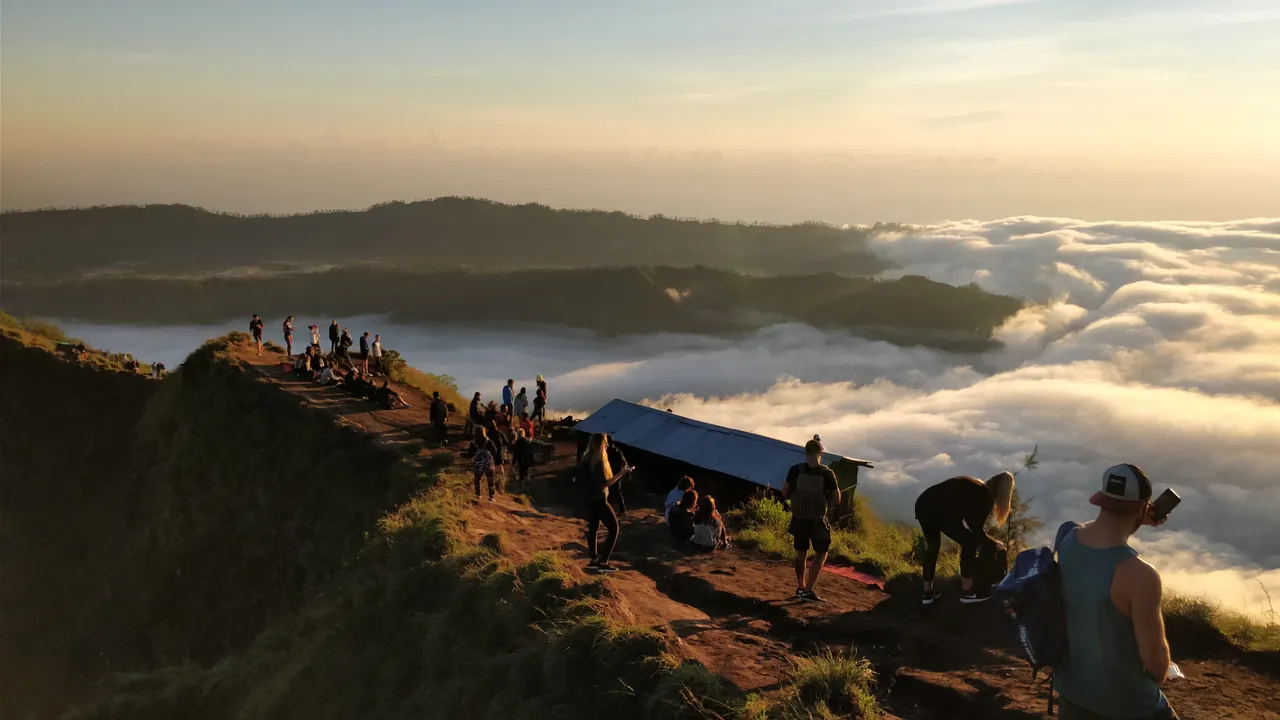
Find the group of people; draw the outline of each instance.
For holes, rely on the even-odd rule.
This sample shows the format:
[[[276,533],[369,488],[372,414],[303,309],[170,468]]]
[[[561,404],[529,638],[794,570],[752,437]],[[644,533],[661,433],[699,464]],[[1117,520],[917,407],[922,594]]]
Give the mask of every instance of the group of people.
[[[488,497],[491,501],[505,483],[508,460],[515,466],[518,482],[526,482],[533,463],[535,442],[538,428],[546,424],[547,382],[538,374],[531,415],[527,389],[523,387],[516,393],[514,379],[509,379],[502,390],[502,405],[492,400],[485,405],[482,392],[476,392],[470,404],[468,417],[472,430],[472,443],[465,454],[473,461],[474,490],[477,500],[481,498],[481,479],[487,480]],[[433,405],[432,421],[442,444],[446,443],[444,421],[446,415],[437,423]]]
[[[370,333],[366,331],[359,338],[358,355],[353,359],[359,361],[361,373],[366,376],[384,374],[382,366],[383,352],[379,334],[374,334],[371,339]],[[329,362],[341,361],[354,363],[350,350],[355,343],[349,329],[341,327],[334,319],[328,329],[330,343]],[[313,363],[315,358],[325,358],[321,349],[319,325],[309,325],[310,343],[305,351],[299,357],[300,361],[304,354],[308,363]],[[290,315],[281,323],[287,357],[294,358],[294,333],[296,329],[294,316]],[[262,355],[264,323],[258,314],[253,314],[249,328],[258,354]],[[319,368],[312,368],[318,372]]]
[[[1060,717],[1064,720],[1174,720],[1178,717],[1160,687],[1170,674],[1170,654],[1161,611],[1162,585],[1160,574],[1129,545],[1129,540],[1141,527],[1162,525],[1168,519],[1153,507],[1151,481],[1139,467],[1124,463],[1105,470],[1100,489],[1091,496],[1090,503],[1099,508],[1093,521],[1083,524],[1068,522],[1058,529],[1055,546],[1066,641],[1065,656],[1053,670],[1053,684],[1060,698]],[[925,489],[916,500],[915,513],[927,545],[923,564],[923,605],[931,605],[941,597],[934,583],[941,536],[945,535],[960,546],[961,603],[980,603],[992,598],[988,582],[994,573],[1003,574],[1007,561],[1003,556],[1004,544],[989,533],[988,528],[1005,526],[1011,513],[1015,481],[1012,473],[1002,472],[985,481],[967,476],[954,477]]]
[[[730,546],[730,538],[713,496],[704,494],[700,499],[694,478],[684,476],[678,481],[677,485],[667,496],[664,502],[664,517],[677,544],[697,552],[710,552]]]

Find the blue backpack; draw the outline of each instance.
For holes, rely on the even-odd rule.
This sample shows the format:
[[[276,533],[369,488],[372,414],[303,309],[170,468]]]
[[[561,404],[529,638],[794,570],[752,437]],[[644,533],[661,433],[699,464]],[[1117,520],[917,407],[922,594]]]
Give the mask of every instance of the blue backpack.
[[[1006,614],[1012,622],[1023,654],[1031,666],[1033,684],[1042,669],[1048,668],[1049,673],[1044,681],[1048,692],[1048,711],[1051,716],[1054,712],[1053,671],[1066,657],[1067,647],[1065,606],[1062,595],[1060,569],[1055,558],[1057,547],[1068,533],[1081,525],[1068,521],[1058,529],[1053,548],[1046,547],[1024,550],[1016,556],[1012,569],[992,590],[993,596],[1000,599]]]

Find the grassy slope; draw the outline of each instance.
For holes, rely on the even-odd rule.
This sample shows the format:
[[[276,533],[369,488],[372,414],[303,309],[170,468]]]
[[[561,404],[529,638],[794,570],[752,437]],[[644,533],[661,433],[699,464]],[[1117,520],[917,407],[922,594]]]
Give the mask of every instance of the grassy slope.
[[[839,657],[804,672],[786,704],[736,696],[700,664],[677,660],[664,633],[616,622],[607,580],[575,583],[550,553],[519,565],[503,557],[501,536],[465,543],[465,480],[442,472],[429,458],[415,460],[386,450],[255,378],[221,353],[226,340],[204,346],[164,383],[136,382],[154,393],[135,404],[135,422],[113,422],[114,429],[136,440],[122,464],[134,480],[126,499],[134,509],[118,508],[121,523],[86,537],[103,548],[104,574],[92,579],[115,588],[108,596],[69,592],[107,633],[74,637],[98,663],[39,678],[56,699],[45,705],[9,703],[6,716],[49,717],[60,703],[71,703],[61,714],[73,718],[140,718],[559,717],[588,713],[617,717],[821,717],[855,699],[874,712],[858,659]],[[83,571],[74,557],[42,556],[61,575]],[[27,348],[51,363],[61,363],[40,349]],[[34,685],[27,684],[6,697],[24,696]],[[29,659],[13,653],[15,667]],[[75,526],[56,530],[74,536]]]

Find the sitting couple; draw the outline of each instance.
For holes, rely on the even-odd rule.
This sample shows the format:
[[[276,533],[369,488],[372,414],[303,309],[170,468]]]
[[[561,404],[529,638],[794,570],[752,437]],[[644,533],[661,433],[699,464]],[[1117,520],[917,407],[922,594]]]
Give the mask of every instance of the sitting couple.
[[[707,494],[700,499],[694,487],[694,479],[685,476],[666,498],[666,518],[673,536],[679,544],[686,545],[697,552],[711,552],[730,546],[730,539],[713,497]]]

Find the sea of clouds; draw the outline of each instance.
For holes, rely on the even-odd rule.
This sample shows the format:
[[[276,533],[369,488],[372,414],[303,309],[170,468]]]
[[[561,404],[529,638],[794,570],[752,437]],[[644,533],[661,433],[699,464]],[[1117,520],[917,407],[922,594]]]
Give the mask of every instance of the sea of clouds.
[[[552,380],[566,395],[588,397],[600,385],[700,419],[800,442],[817,431],[834,451],[876,462],[862,488],[884,514],[909,521],[915,496],[926,486],[956,474],[984,476],[1021,465],[1025,453],[1039,445],[1039,467],[1019,475],[1019,486],[1050,532],[1060,521],[1093,517],[1087,498],[1099,485],[1103,469],[1118,462],[1143,466],[1157,486],[1177,489],[1184,501],[1165,528],[1142,531],[1136,543],[1175,589],[1206,594],[1253,613],[1264,610],[1263,585],[1280,597],[1280,219],[1217,223],[1091,223],[1065,219],[1023,217],[990,222],[955,222],[917,233],[878,236],[872,247],[901,267],[892,274],[918,274],[954,284],[976,282],[987,290],[1020,296],[1035,303],[998,330],[1004,350],[968,357],[870,342],[784,325],[722,347],[669,349],[637,362],[596,363]],[[727,388],[770,367],[778,378],[765,389],[728,394]]]
[[[919,347],[905,348],[798,325],[778,325],[736,339],[662,334],[611,340],[559,328],[467,329],[398,325],[381,318],[339,318],[349,327],[379,332],[415,366],[456,376],[464,393],[478,390],[495,399],[508,376],[532,388],[535,373],[547,376],[553,410],[587,412],[615,397],[646,402],[693,417],[798,442],[820,432],[830,450],[875,462],[859,488],[885,516],[909,521],[915,496],[927,486],[957,474],[982,476],[1021,466],[1024,455],[1038,445],[1040,466],[1017,477],[1022,492],[1050,531],[1063,520],[1092,518],[1087,500],[1107,466],[1128,461],[1145,468],[1158,488],[1174,487],[1184,499],[1166,527],[1139,532],[1138,546],[1175,589],[1210,595],[1233,607],[1261,613],[1265,587],[1280,598],[1280,219],[1212,223],[1092,223],[1066,219],[1020,217],[990,222],[960,221],[918,232],[877,236],[872,248],[907,272],[1023,297],[1034,303],[998,331],[1004,349],[980,355],[956,355]],[[167,357],[171,367],[202,340],[225,332],[227,327],[110,327],[68,324],[68,331],[103,346],[130,349],[146,359]]]

